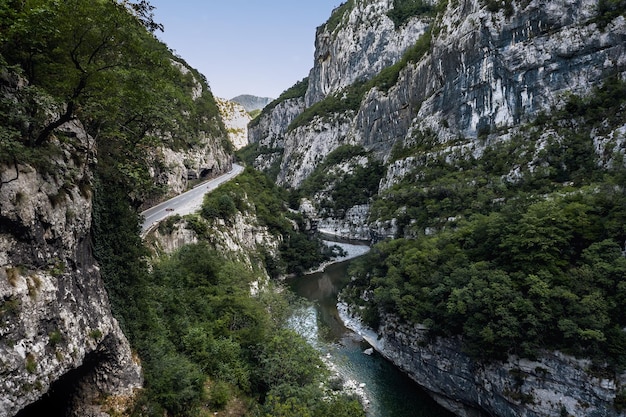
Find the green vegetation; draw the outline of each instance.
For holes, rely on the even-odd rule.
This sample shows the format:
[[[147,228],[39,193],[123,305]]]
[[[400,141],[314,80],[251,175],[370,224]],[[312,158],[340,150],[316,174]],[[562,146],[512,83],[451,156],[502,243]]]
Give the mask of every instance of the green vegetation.
[[[97,234],[97,246],[115,309],[141,358],[146,378],[146,390],[137,407],[137,415],[163,415],[164,411],[171,415],[189,416],[206,409],[204,404],[209,404],[211,411],[227,408],[231,400],[238,399],[248,411],[247,415],[274,415],[294,403],[311,415],[322,417],[326,406],[353,407],[345,416],[363,416],[356,401],[333,393],[327,402],[318,400],[329,395],[320,383],[327,378],[316,353],[301,338],[281,328],[290,309],[282,295],[265,292],[257,297],[250,297],[250,284],[259,278],[246,265],[223,257],[203,243],[185,247],[172,256],[163,258],[154,264],[151,274],[142,262],[144,250],[137,237],[121,228],[111,227]],[[262,222],[279,232],[288,226],[279,216],[284,210],[278,198],[282,193],[262,175],[249,170],[237,178],[240,187],[226,184],[206,198],[205,207],[229,199],[228,208],[222,213],[231,217],[231,201],[239,209],[250,211],[253,204]],[[123,205],[108,200],[107,204],[98,204],[100,215],[136,222],[136,216]],[[244,198],[247,193],[255,198],[251,204]],[[283,372],[290,376],[288,381],[283,378]]]
[[[254,127],[258,125],[263,117],[270,114],[276,106],[288,100],[296,98],[304,98],[308,87],[309,81],[307,77],[302,80],[298,82],[288,89],[281,94],[278,98],[274,100],[262,109],[261,113],[250,122],[248,126],[250,127]]]
[[[303,226],[303,220],[300,215],[289,211],[286,203],[288,196],[285,190],[281,189],[269,180],[267,176],[251,168],[246,168],[245,172],[237,177],[237,181],[224,184],[212,193],[206,195],[201,212],[202,216],[208,220],[220,219],[230,222],[237,213],[250,214],[255,215],[261,225],[266,226],[271,233],[282,238],[282,242],[279,259],[266,259],[268,268],[273,275],[279,275],[287,273],[301,273],[318,265],[328,259],[328,255],[319,239],[294,230],[294,221],[301,230]]]
[[[493,13],[498,12],[501,10],[504,10],[505,16],[509,17],[513,15],[514,11],[513,4],[513,0],[482,0],[486,5],[488,10]]]
[[[409,21],[412,17],[422,15],[430,15],[435,11],[435,7],[431,5],[428,1],[420,0],[394,0],[394,8],[387,13],[389,18],[393,21],[396,28],[399,28]]]
[[[0,80],[3,96],[0,105],[0,164],[32,163],[43,175],[60,175],[52,159],[67,149],[76,149],[76,164],[87,164],[90,150],[71,134],[62,134],[57,129],[66,122],[79,120],[96,141],[98,154],[93,185],[77,176],[62,179],[94,198],[93,226],[94,248],[116,317],[141,359],[146,385],[133,413],[137,416],[184,416],[209,415],[236,400],[248,415],[325,416],[329,409],[346,410],[338,416],[363,416],[359,403],[325,388],[326,374],[317,353],[300,338],[281,327],[289,310],[285,299],[268,291],[254,298],[250,294],[250,284],[260,277],[246,265],[218,254],[204,243],[184,248],[177,253],[147,266],[148,253],[140,238],[137,206],[162,192],[149,175],[149,150],[163,144],[174,149],[194,148],[202,137],[213,137],[226,152],[230,151],[215,101],[203,77],[175,56],[149,32],[160,27],[153,20],[148,2],[11,0],[0,3]],[[208,232],[207,223],[218,218],[231,222],[237,210],[251,210],[272,232],[283,236],[283,262],[266,258],[275,273],[285,273],[322,260],[318,242],[295,232],[291,220],[287,219],[281,192],[262,176],[248,171],[238,179],[241,188],[230,185],[215,193],[215,200],[208,198],[201,214],[210,220],[194,217],[185,220],[203,238]],[[4,300],[0,307],[3,321],[20,309],[20,301]],[[65,187],[49,198],[57,205],[70,197]],[[307,85],[304,81],[284,96],[303,95]],[[29,372],[36,372],[35,356],[29,355],[24,363]],[[86,336],[100,343],[103,333],[93,328]],[[26,277],[31,293],[40,285],[37,277]],[[63,341],[59,332],[49,333],[51,346]],[[62,274],[66,266],[52,262],[51,273]],[[161,231],[173,230],[175,219],[163,224]],[[200,87],[201,97],[192,95]],[[248,201],[241,192],[255,198]]]
[[[37,368],[37,363],[35,357],[32,353],[29,353],[26,358],[25,367],[28,373],[33,374],[36,372]]]
[[[331,16],[325,24],[325,27],[328,32],[333,33],[340,25],[345,15],[351,11],[354,7],[354,0],[348,0],[342,4],[334,10]]]
[[[431,33],[428,31],[420,37],[416,43],[406,51],[401,59],[395,64],[382,70],[378,75],[367,81],[359,81],[333,94],[328,95],[327,97],[309,107],[294,119],[287,130],[292,130],[310,123],[314,118],[319,117],[326,118],[332,115],[346,112],[358,110],[365,95],[369,91],[374,88],[381,90],[386,92],[397,83],[401,70],[405,68],[408,64],[417,62],[429,51],[431,43]]]
[[[626,15],[626,0],[599,0],[598,5],[598,14],[596,19],[598,24],[601,28],[605,28],[609,23],[617,17]]]
[[[270,179],[275,180],[279,174],[282,157],[283,148],[272,148],[264,146],[260,146],[259,143],[252,143],[243,148],[238,150],[236,154],[239,160],[244,162],[245,166],[253,167],[256,158],[261,155],[271,155],[275,153],[276,157],[270,168],[265,171],[265,173]]]
[[[614,407],[616,411],[621,412],[625,410],[626,410],[626,390],[622,389],[615,397],[614,402]]]
[[[62,342],[63,338],[62,333],[58,330],[56,330],[48,334],[49,340],[50,345],[54,347],[55,346]]]
[[[371,325],[377,325],[380,311],[394,313],[406,321],[425,323],[433,335],[462,335],[467,351],[478,358],[499,359],[511,353],[531,357],[544,347],[595,359],[600,366],[607,364],[618,369],[626,369],[626,316],[621,308],[626,300],[626,261],[621,246],[626,240],[626,193],[623,186],[626,176],[622,154],[605,154],[603,158],[616,158],[607,170],[600,169],[598,157],[593,146],[593,135],[605,135],[624,121],[626,82],[610,79],[587,98],[571,97],[563,109],[539,118],[535,126],[527,126],[507,141],[488,145],[479,158],[461,146],[444,147],[437,144],[430,132],[417,134],[407,147],[399,145],[393,152],[398,159],[411,155],[419,161],[419,169],[375,200],[372,211],[373,219],[398,219],[401,235],[414,237],[380,243],[353,267],[354,279],[343,295],[351,302],[364,307],[364,316]],[[536,147],[541,136],[543,140],[541,148]],[[360,298],[365,292],[368,302]]]
[[[302,184],[298,191],[298,195],[312,196],[316,193],[330,188],[329,199],[320,202],[321,208],[331,209],[334,216],[340,216],[348,209],[356,205],[369,203],[371,198],[376,194],[380,180],[384,174],[384,168],[380,162],[371,157],[367,157],[367,163],[363,165],[354,162],[350,163],[350,169],[346,172],[336,172],[336,165],[347,162],[354,158],[367,156],[367,153],[362,146],[343,145],[328,154],[322,163],[318,165]]]
[[[58,133],[57,128],[77,118],[97,142],[99,155],[105,159],[99,167],[117,171],[133,191],[134,203],[139,204],[145,199],[159,195],[163,190],[155,185],[148,172],[149,161],[146,149],[160,142],[176,150],[195,146],[202,137],[220,138],[225,149],[230,149],[215,101],[203,77],[195,70],[181,69],[185,64],[163,45],[146,28],[156,29],[160,26],[151,20],[151,6],[146,2],[133,3],[129,2],[72,0],[61,2],[41,0],[10,1],[0,6],[0,66],[8,93],[0,101],[0,164],[32,163],[39,171],[57,175],[58,170],[49,163],[50,156],[61,153],[60,144],[80,146],[76,138]],[[203,94],[194,100],[192,93],[199,85]],[[56,201],[65,199],[65,194],[50,197]],[[24,87],[19,79],[29,82]],[[49,140],[54,136],[59,142]]]

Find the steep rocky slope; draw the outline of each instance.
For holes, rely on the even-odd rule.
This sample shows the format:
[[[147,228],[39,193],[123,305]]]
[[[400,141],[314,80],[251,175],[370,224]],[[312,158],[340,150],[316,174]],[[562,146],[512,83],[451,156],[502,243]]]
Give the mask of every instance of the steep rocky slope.
[[[340,28],[318,28],[316,58],[310,77],[305,102],[307,107],[358,79],[374,77],[382,67],[398,61],[402,54],[420,35],[432,37],[427,51],[421,59],[405,66],[394,85],[388,89],[373,88],[365,93],[356,109],[331,111],[295,128],[289,126],[297,110],[275,109],[258,124],[266,126],[260,133],[251,132],[250,141],[278,149],[282,157],[279,183],[297,187],[327,153],[344,143],[361,144],[384,159],[398,140],[409,139],[415,127],[435,129],[442,141],[461,135],[469,138],[530,119],[562,102],[567,93],[582,94],[609,75],[624,72],[626,64],[625,51],[626,24],[620,16],[601,29],[597,22],[597,0],[549,2],[538,0],[512,3],[515,12],[509,16],[502,10],[491,12],[480,0],[451,2],[437,18],[426,16],[412,18],[399,32],[392,30],[393,24],[386,14],[393,2],[355,2],[354,8],[345,10]],[[380,46],[371,48],[363,39],[378,38]],[[415,36],[409,40],[400,34],[405,30]],[[381,23],[370,25],[372,12]],[[383,46],[393,45],[389,53]]]
[[[108,297],[91,249],[92,168],[95,161],[94,142],[78,122],[71,122],[58,129],[60,134],[74,139],[63,146],[54,138],[61,152],[50,160],[53,171],[27,164],[4,165],[0,167],[0,353],[0,416],[12,416],[50,391],[60,393],[60,398],[47,394],[49,409],[67,409],[70,416],[100,415],[101,404],[131,404],[136,390],[142,386],[140,366],[132,356],[130,347],[110,309]]]
[[[216,99],[218,106],[228,134],[228,137],[234,148],[236,150],[240,149],[248,144],[248,133],[247,126],[251,119],[251,117],[243,106],[234,102],[221,99]]]

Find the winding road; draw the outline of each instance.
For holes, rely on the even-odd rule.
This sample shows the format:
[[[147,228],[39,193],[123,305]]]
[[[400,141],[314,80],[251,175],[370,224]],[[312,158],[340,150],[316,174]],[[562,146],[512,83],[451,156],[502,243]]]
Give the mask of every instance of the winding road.
[[[157,205],[141,213],[144,219],[140,236],[144,237],[151,228],[155,226],[162,220],[172,215],[177,214],[183,216],[198,211],[201,207],[203,200],[205,194],[212,191],[223,183],[232,179],[245,170],[243,166],[233,163],[232,168],[229,172],[201,184],[192,189],[173,198]]]

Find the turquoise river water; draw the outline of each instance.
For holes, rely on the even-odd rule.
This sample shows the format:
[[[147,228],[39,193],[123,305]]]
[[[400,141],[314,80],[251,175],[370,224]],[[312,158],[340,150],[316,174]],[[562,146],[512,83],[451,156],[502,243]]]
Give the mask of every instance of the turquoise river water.
[[[453,415],[438,405],[416,384],[375,351],[370,355],[364,353],[370,346],[356,334],[344,327],[338,315],[336,307],[338,293],[348,282],[347,270],[350,260],[342,263],[330,265],[322,272],[301,276],[288,281],[293,292],[311,301],[292,316],[290,325],[320,351],[344,379],[349,380],[363,393],[369,403],[366,409],[367,417],[453,417]]]

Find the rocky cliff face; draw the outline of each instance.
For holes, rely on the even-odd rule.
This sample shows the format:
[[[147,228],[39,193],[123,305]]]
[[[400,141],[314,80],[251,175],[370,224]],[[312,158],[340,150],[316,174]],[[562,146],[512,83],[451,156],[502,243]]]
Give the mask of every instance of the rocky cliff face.
[[[221,99],[216,99],[220,112],[228,133],[228,137],[234,148],[236,150],[240,149],[248,144],[248,132],[247,125],[252,120],[246,109],[241,105],[234,102]]]
[[[68,409],[71,416],[102,416],[133,398],[134,391],[143,385],[139,365],[133,358],[130,347],[111,312],[106,292],[95,260],[92,253],[90,236],[92,200],[90,165],[95,162],[94,143],[78,122],[70,122],[58,130],[68,139],[62,143],[52,138],[62,152],[51,158],[49,166],[43,167],[21,164],[0,167],[0,393],[0,417],[11,416],[44,396],[42,410]],[[29,412],[38,413],[36,404],[24,412]],[[54,392],[65,393],[56,399]]]
[[[409,64],[401,71],[397,83],[387,91],[374,88],[366,93],[357,111],[328,114],[291,132],[285,129],[284,114],[278,109],[261,122],[266,128],[252,132],[250,141],[264,143],[282,153],[283,162],[279,176],[281,183],[296,186],[339,143],[359,143],[385,160],[396,142],[409,139],[414,129],[432,128],[442,143],[460,136],[469,138],[530,119],[560,103],[568,93],[583,94],[611,74],[622,74],[626,69],[626,21],[620,16],[601,29],[597,22],[598,0],[565,0],[556,2],[541,0],[511,2],[514,12],[509,16],[504,9],[492,13],[480,0],[448,2],[447,8],[434,19],[413,18],[406,25],[407,31],[416,35],[410,43],[402,34],[405,30],[393,31],[393,24],[385,14],[392,2],[355,1],[354,6],[336,29],[329,31],[326,25],[318,30],[316,58],[309,80],[309,88],[306,94],[306,107],[355,80],[372,76],[385,63],[389,66],[419,36],[432,36],[429,50],[418,62]],[[377,38],[376,47],[363,47],[371,44],[362,40]],[[431,35],[423,35],[428,22]],[[372,71],[364,70],[372,61]],[[288,116],[293,121],[295,108]]]
[[[229,150],[226,142],[217,136],[215,132],[199,131],[196,137],[186,139],[186,143],[183,147],[177,144],[181,139],[181,132],[160,131],[154,132],[154,136],[158,138],[159,145],[148,147],[147,163],[151,176],[156,184],[163,187],[165,191],[165,197],[170,197],[179,194],[187,189],[190,181],[214,176],[227,171],[233,166]],[[228,121],[227,134],[230,141],[235,148],[245,142],[242,138],[245,133],[241,126],[246,122],[244,116],[230,107],[224,107],[223,103],[216,99],[217,106],[225,111],[220,113],[224,124]],[[194,101],[201,99],[205,95],[211,95],[208,87],[195,77],[193,71],[181,62],[172,61],[173,66],[179,70],[183,75],[191,78],[191,88],[189,93]],[[152,205],[158,201],[147,201],[146,206]],[[193,123],[190,119],[184,123]],[[213,123],[219,123],[216,119]]]
[[[560,416],[567,415],[592,417],[609,416],[619,416],[624,414],[605,406],[612,403],[619,385],[626,383],[626,372],[614,379],[592,374],[589,370],[591,361],[581,360],[556,352],[544,352],[535,360],[511,357],[505,362],[483,363],[472,359],[462,352],[462,345],[459,339],[447,338],[431,339],[427,337],[427,329],[418,325],[412,326],[399,323],[396,318],[389,316],[385,317],[377,333],[364,326],[357,317],[351,315],[346,305],[340,305],[340,314],[347,326],[360,334],[378,351],[404,371],[428,391],[442,405],[460,416],[474,417],[494,415],[511,417],[518,416],[531,417]]]
[[[291,122],[305,109],[305,105],[304,98],[292,98],[284,101],[278,104],[265,115],[260,115],[258,121],[253,125],[249,126],[248,137],[249,143],[256,143],[261,151],[254,163],[255,168],[266,171],[276,164],[280,164],[283,156],[285,144],[285,135]]]
[[[333,18],[326,24],[319,27],[316,35],[314,65],[309,76],[309,88],[306,94],[306,102],[309,107],[327,96],[355,82],[371,78],[382,70],[398,61],[406,50],[422,36],[427,28],[429,19],[414,18],[397,28],[387,14],[393,7],[394,0],[378,0],[374,1],[350,1],[333,11]]]

